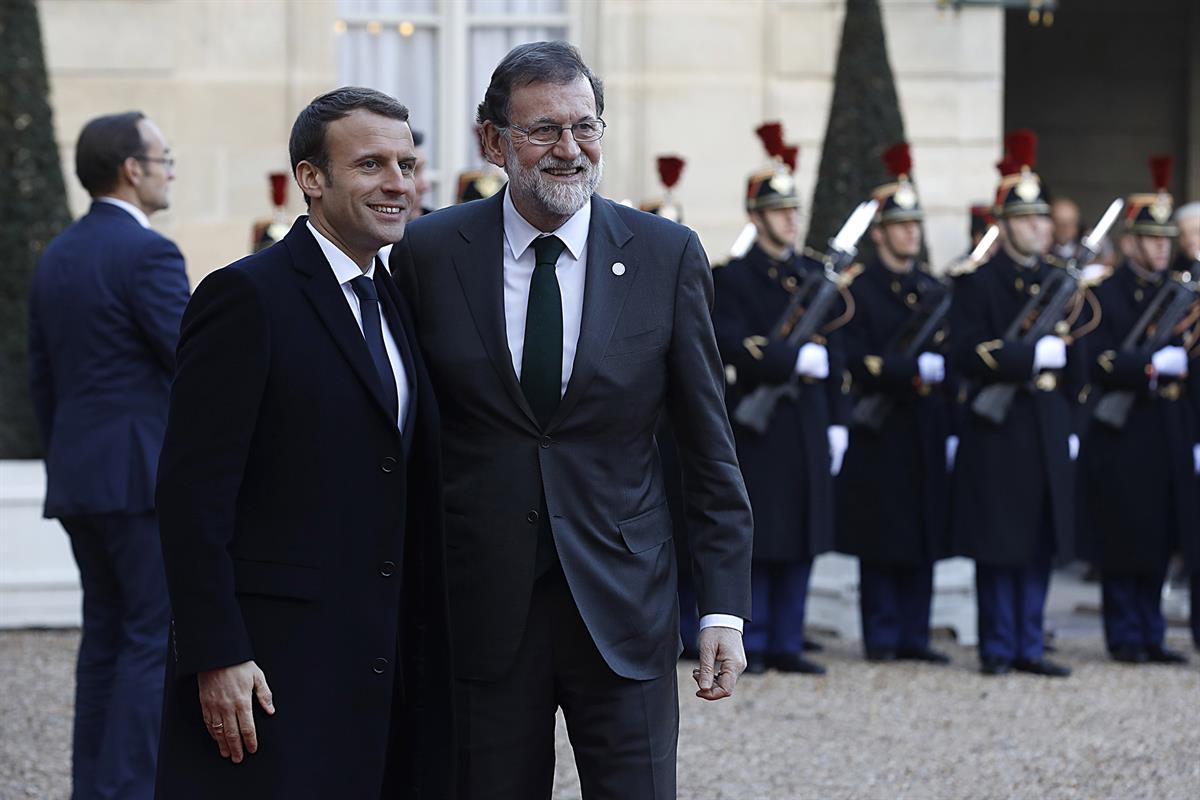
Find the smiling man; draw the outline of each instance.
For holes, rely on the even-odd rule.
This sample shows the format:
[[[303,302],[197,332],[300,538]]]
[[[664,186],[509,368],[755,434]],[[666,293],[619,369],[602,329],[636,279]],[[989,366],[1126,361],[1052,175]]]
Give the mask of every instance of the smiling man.
[[[563,708],[585,798],[674,798],[678,716],[676,664],[680,649],[672,524],[654,434],[660,415],[668,413],[679,446],[701,622],[699,696],[710,701],[729,696],[745,663],[740,630],[748,611],[751,516],[723,403],[723,373],[709,312],[713,283],[696,234],[670,221],[613,203],[594,193],[602,173],[603,88],[572,47],[560,41],[517,46],[497,67],[478,113],[487,157],[509,174],[508,188],[489,198],[447,209],[416,221],[392,255],[394,270],[415,306],[425,354],[442,403],[449,586],[457,684],[459,797],[492,800],[549,798],[553,787],[555,710]]]
[[[343,88],[315,99],[294,122],[290,144],[293,172],[310,208],[280,243],[212,274],[199,286],[184,316],[158,488],[162,542],[173,615],[158,785],[162,798],[446,797],[451,780],[450,695],[436,408],[406,307],[376,256],[381,247],[402,238],[415,195],[413,173],[416,157],[405,106],[371,89]]]

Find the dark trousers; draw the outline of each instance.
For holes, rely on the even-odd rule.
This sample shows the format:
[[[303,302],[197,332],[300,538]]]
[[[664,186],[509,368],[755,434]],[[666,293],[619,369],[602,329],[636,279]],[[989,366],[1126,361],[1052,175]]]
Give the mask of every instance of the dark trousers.
[[[114,514],[62,518],[80,573],[83,595],[83,626],[77,665],[72,770],[74,799],[115,798],[130,800],[153,797],[170,611],[156,518],[152,514],[133,516]]]
[[[554,775],[556,710],[562,708],[575,758],[584,800],[668,800],[675,797],[679,711],[676,671],[672,670],[657,678],[641,681],[619,677],[605,663],[583,622],[560,566],[555,566],[536,581],[526,628],[512,667],[502,680],[491,682],[459,680],[456,685],[456,709],[458,726],[459,800],[545,800],[551,797]]]
[[[1166,622],[1161,609],[1161,593],[1166,574],[1166,565],[1153,575],[1122,574],[1104,571],[1101,578],[1103,617],[1106,643],[1110,651],[1123,647],[1145,648],[1162,646],[1166,630]]]
[[[752,567],[752,619],[745,624],[744,645],[747,653],[772,655],[799,654],[803,652],[805,610],[812,560],[796,562],[753,562]]]
[[[860,602],[865,649],[890,651],[923,649],[928,647],[930,613],[933,590],[933,566],[903,567],[862,560],[860,564]]]
[[[981,657],[1011,662],[1016,659],[1040,659],[1044,653],[1043,630],[1044,609],[1048,591],[1051,568],[1050,555],[1044,555],[1030,565],[1019,567],[995,566],[976,563],[976,581],[978,612],[979,650]]]

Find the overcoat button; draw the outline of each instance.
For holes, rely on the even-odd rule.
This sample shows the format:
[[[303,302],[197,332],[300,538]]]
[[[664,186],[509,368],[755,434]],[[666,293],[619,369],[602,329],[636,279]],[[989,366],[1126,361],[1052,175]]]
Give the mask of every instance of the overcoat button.
[[[552,441],[551,437],[547,436],[543,436],[540,442],[540,446],[544,449],[550,448]]]
[[[381,470],[385,473],[392,473],[395,469],[397,465],[397,460],[393,457],[389,456],[384,458],[381,464]]]
[[[382,563],[380,568],[380,572],[383,577],[390,577],[395,573],[396,567],[395,562],[389,560]]]
[[[533,524],[537,523],[539,519],[539,512],[535,510],[531,510],[527,513],[526,518],[528,523]]]
[[[372,664],[372,671],[376,674],[383,674],[388,666],[388,659],[380,657],[375,659]]]

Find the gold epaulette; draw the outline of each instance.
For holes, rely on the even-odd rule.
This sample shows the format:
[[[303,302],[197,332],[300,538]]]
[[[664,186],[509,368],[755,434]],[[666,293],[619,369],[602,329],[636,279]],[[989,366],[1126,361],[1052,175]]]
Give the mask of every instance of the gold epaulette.
[[[823,262],[825,259],[825,254],[806,245],[801,250],[803,255],[819,262]]]
[[[1053,254],[1047,254],[1042,257],[1042,259],[1045,263],[1053,267],[1064,269],[1069,265],[1067,261]]]
[[[849,287],[865,270],[865,266],[860,263],[854,263],[845,269],[839,277],[838,283],[839,287],[844,289]]]

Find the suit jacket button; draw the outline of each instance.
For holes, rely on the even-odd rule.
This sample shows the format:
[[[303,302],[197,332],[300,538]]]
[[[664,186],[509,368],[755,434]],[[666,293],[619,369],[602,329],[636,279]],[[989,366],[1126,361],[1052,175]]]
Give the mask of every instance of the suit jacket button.
[[[540,446],[544,449],[550,448],[552,441],[551,437],[547,436],[543,436],[540,442]]]
[[[381,470],[385,473],[392,473],[395,469],[397,465],[397,460],[393,457],[389,456],[384,458],[381,464]]]
[[[526,518],[528,523],[533,524],[537,523],[539,518],[539,513],[535,510],[531,510],[527,513]]]
[[[376,674],[382,674],[385,672],[388,665],[388,659],[380,657],[375,659],[372,664],[372,671]]]
[[[390,577],[395,573],[396,567],[395,562],[389,560],[383,562],[380,567],[380,574],[384,577]]]

